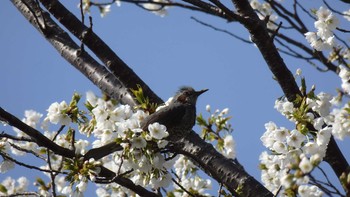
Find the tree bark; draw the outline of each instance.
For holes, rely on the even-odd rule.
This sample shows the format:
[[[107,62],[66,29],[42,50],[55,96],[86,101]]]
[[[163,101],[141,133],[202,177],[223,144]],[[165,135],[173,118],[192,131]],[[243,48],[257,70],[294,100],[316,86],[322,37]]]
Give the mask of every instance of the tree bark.
[[[162,99],[156,95],[142,79],[114,52],[100,37],[93,32],[93,30],[87,27],[76,17],[57,0],[39,0],[51,14],[64,26],[76,37],[80,39],[85,45],[89,47],[92,52],[104,63],[114,76],[115,76],[120,80],[130,93],[130,89],[137,89],[137,85],[141,86],[143,91],[149,98],[151,102],[159,104],[163,103]]]
[[[133,106],[137,104],[134,100],[127,87],[102,65],[101,65],[85,51],[81,49],[81,47],[76,44],[64,30],[51,19],[49,14],[40,8],[36,2],[32,0],[12,0],[12,2],[28,21],[32,24],[61,55],[65,59],[76,68],[104,92],[112,98],[116,99],[121,102]]]

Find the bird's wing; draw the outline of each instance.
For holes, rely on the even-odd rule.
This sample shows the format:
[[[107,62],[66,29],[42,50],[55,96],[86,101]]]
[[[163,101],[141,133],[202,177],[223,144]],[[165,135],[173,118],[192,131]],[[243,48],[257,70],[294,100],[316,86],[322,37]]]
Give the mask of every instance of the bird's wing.
[[[168,106],[150,115],[144,119],[141,123],[141,127],[144,131],[148,130],[148,125],[157,122],[160,124],[164,125],[168,128],[171,128],[181,123],[182,117],[185,115],[186,111],[186,106],[184,105],[179,105],[181,104],[169,107],[170,106]]]

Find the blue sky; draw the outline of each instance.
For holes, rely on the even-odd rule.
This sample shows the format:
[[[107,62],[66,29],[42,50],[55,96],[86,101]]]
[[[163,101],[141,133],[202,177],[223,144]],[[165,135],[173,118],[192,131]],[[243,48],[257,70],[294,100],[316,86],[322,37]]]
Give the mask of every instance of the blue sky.
[[[209,103],[214,110],[228,107],[233,118],[231,122],[234,129],[233,135],[237,145],[237,157],[249,174],[260,180],[260,172],[258,168],[258,158],[261,152],[265,150],[259,138],[264,132],[264,124],[269,121],[273,121],[278,125],[293,129],[292,125],[273,108],[275,99],[283,95],[277,83],[272,79],[272,75],[257,49],[252,45],[248,45],[225,34],[214,31],[197,23],[189,17],[193,16],[209,23],[228,30],[248,39],[248,33],[237,23],[227,23],[221,19],[199,13],[173,8],[168,10],[170,14],[163,18],[143,10],[135,6],[124,3],[121,7],[112,6],[112,11],[104,18],[100,18],[96,8],[92,10],[94,30],[148,85],[164,100],[173,95],[180,86],[185,85],[192,86],[196,89],[209,88],[209,91],[201,96],[197,105],[197,112],[206,115],[205,106]],[[64,100],[69,101],[73,93],[77,92],[84,95],[86,91],[91,90],[99,94],[99,90],[86,78],[62,58],[55,50],[24,18],[9,1],[0,1],[0,23],[2,27],[0,33],[0,53],[1,61],[0,82],[2,86],[0,97],[0,106],[18,117],[22,118],[26,109],[33,109],[45,114],[48,107],[51,103]],[[336,93],[335,88],[340,88],[340,79],[332,72],[321,73],[304,62],[284,57],[288,67],[294,73],[297,68],[301,68],[309,86],[316,84],[316,92],[324,91],[332,94]],[[344,142],[338,143],[349,160],[350,146],[347,137]],[[77,1],[63,1],[74,13],[78,14]],[[15,172],[10,172],[16,176],[23,175],[23,169],[17,167]],[[7,176],[0,174],[0,181]],[[6,131],[12,131],[7,126]]]

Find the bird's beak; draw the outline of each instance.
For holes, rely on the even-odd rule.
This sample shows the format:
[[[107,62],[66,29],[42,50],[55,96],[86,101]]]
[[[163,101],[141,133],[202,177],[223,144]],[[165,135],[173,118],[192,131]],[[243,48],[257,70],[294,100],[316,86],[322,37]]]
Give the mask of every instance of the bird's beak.
[[[196,91],[197,96],[198,96],[209,90],[210,89],[202,89],[204,90]]]

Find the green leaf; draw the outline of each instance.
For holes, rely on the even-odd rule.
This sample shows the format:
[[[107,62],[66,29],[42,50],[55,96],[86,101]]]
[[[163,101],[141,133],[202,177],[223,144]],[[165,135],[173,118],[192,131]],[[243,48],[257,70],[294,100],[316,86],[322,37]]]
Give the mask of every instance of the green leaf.
[[[206,121],[203,117],[201,113],[197,116],[196,121],[197,119],[197,124],[200,126],[207,126],[207,122]]]
[[[8,191],[4,185],[0,184],[0,192],[3,193],[7,194],[7,190]]]
[[[131,91],[134,95],[136,100],[139,104],[137,107],[149,112],[150,114],[154,113],[157,107],[157,105],[156,103],[152,103],[150,102],[148,97],[145,96],[143,92],[142,88],[138,83],[137,88],[138,89],[131,89]]]

